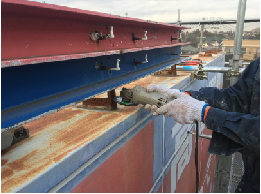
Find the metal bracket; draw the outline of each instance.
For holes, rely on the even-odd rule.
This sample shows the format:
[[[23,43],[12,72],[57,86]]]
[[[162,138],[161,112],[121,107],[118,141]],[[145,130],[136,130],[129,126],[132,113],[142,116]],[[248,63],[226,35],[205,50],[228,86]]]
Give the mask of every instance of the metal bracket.
[[[107,95],[108,93],[108,98],[95,98],[89,99],[85,101],[83,101],[83,105],[90,106],[103,106],[107,107],[111,110],[116,110],[117,108],[117,103],[113,100],[116,96],[115,89],[114,89],[110,91],[108,91]]]
[[[29,129],[26,129],[22,126],[15,128],[14,133],[12,144],[12,145],[18,142],[19,142],[24,139],[29,137]]]
[[[172,35],[171,38],[171,42],[174,40],[179,40],[181,38],[172,38]]]
[[[147,31],[144,31],[144,37],[142,38],[135,37],[134,33],[132,31],[132,40],[134,44],[136,40],[147,40]]]
[[[194,71],[194,77],[199,80],[200,80],[206,79],[207,81],[208,76],[207,78],[207,73],[204,72],[203,69],[202,63],[199,63],[198,70]]]
[[[117,59],[116,68],[110,68],[103,66],[103,64],[101,61],[101,65],[100,69],[101,71],[106,70],[116,70],[116,71],[120,70],[120,66],[119,65],[120,59]],[[95,68],[98,69],[99,69],[99,64],[97,61],[95,64]]]
[[[147,53],[145,56],[145,61],[140,62],[136,62],[135,58],[134,61],[134,66],[137,66],[137,64],[141,64],[148,63],[147,57]]]
[[[7,131],[1,133],[1,150],[3,150],[18,142],[19,142],[24,139],[29,137],[29,129],[26,129],[22,126],[18,126],[20,127],[17,127]]]
[[[173,67],[172,65],[170,69],[168,68],[154,73],[153,75],[172,75],[176,76],[177,75],[176,70],[176,64],[173,65]]]
[[[243,61],[242,60],[230,59],[229,62],[229,66],[232,67],[233,67],[233,63],[237,61],[238,61],[238,67],[243,67]],[[236,56],[233,58],[237,58],[237,54]]]
[[[110,38],[114,38],[113,30],[113,26],[111,26],[110,34],[99,34],[98,31],[93,32],[90,34],[89,35],[92,41],[94,41],[98,43],[100,39],[101,40],[102,40]]]

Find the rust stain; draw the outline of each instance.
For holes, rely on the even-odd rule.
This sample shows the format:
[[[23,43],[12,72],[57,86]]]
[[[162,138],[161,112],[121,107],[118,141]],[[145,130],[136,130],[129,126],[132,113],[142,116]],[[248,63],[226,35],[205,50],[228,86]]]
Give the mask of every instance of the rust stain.
[[[8,159],[1,159],[1,166],[5,165],[8,161]]]
[[[72,123],[66,127],[57,131],[50,139],[46,138],[44,144],[41,144],[40,150],[35,149],[21,158],[13,161],[5,163],[3,167],[7,167],[14,171],[13,175],[2,177],[2,192],[10,192],[14,189],[22,185],[40,173],[43,172],[52,165],[60,161],[70,153],[79,147],[90,141],[94,138],[98,136],[104,131],[108,129],[112,126],[123,120],[130,114],[136,111],[137,107],[129,107],[125,108],[121,107],[120,108],[121,113],[116,111],[112,112],[98,112],[87,110],[81,110],[81,112],[85,112],[86,116],[78,120],[77,119]],[[36,141],[36,136],[31,139],[32,143]],[[1,156],[8,157],[9,152],[6,153]],[[41,125],[40,121],[39,123],[34,123],[37,125]],[[42,136],[45,131],[45,130],[41,133],[41,137]],[[67,111],[72,111],[71,109],[67,109]],[[87,111],[90,114],[86,114]],[[44,119],[42,122],[46,122]],[[51,141],[53,143],[48,143]],[[33,125],[30,127],[34,127]]]
[[[28,160],[32,160],[35,155],[37,154],[37,150],[33,150],[33,151],[23,157],[9,163],[7,163],[7,166],[16,171],[26,170],[24,169],[26,168],[30,168],[30,166],[26,165],[26,164]]]
[[[4,179],[9,177],[13,175],[13,173],[14,173],[12,169],[6,168],[5,168],[1,170],[1,178],[3,179],[4,177]]]
[[[63,159],[65,157],[72,151],[75,149],[71,149],[67,151],[62,154],[60,154],[53,159],[55,163],[57,163]]]
[[[28,123],[23,125],[25,128],[29,128],[30,132],[29,131],[30,136],[42,130],[43,130],[49,126],[60,122],[65,121],[79,114],[83,113],[84,112],[80,109],[75,110],[71,110],[72,108],[70,107],[65,109],[64,109],[49,115],[42,117],[41,118]],[[70,110],[72,111],[67,111]]]
[[[98,132],[100,133],[107,129],[108,129],[108,125],[110,125],[117,122],[116,121],[122,116],[119,114],[115,113],[109,114],[111,113],[99,112],[86,116],[73,125],[69,126],[68,129],[62,131],[59,135],[59,136],[55,137],[53,142],[62,142],[66,144],[79,144],[80,142],[80,146],[86,142],[85,140],[87,137],[89,141],[90,140],[93,139]]]
[[[30,177],[35,176],[37,176],[44,168],[45,170],[45,166],[49,164],[47,163],[41,164],[43,165],[38,166],[30,171],[30,174],[23,175],[21,176],[17,176],[13,178],[8,179],[8,181],[3,182],[3,178],[2,176],[1,192],[7,193],[8,192],[12,192],[13,189],[22,185],[21,182],[26,182],[30,180]],[[8,178],[7,176],[6,178]],[[14,187],[15,186],[17,187]]]

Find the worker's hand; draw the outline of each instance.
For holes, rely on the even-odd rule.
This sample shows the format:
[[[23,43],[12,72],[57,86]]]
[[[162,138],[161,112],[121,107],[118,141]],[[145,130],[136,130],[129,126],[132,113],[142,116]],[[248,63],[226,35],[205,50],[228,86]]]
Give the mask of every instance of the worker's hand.
[[[155,116],[162,114],[166,117],[173,117],[175,121],[179,122],[181,124],[191,124],[195,121],[201,121],[201,115],[203,106],[206,104],[204,101],[200,101],[189,96],[185,94],[185,96],[181,97],[179,97],[176,99],[161,107],[156,109],[157,110],[152,111]]]
[[[167,97],[171,97],[178,96],[182,94],[179,89],[170,89],[159,86],[159,85],[152,84],[148,86],[146,90],[148,91],[146,92],[158,92],[163,94]]]
[[[163,94],[167,97],[172,97],[177,98],[182,97],[186,97],[188,94],[181,92],[179,91],[181,90],[175,89],[170,89],[159,86],[159,85],[152,84],[147,87],[147,92],[155,92],[155,91]],[[155,105],[151,105],[149,104],[145,105],[145,106],[140,104],[139,107],[143,107],[146,109],[144,110],[155,112],[157,108],[157,106]]]

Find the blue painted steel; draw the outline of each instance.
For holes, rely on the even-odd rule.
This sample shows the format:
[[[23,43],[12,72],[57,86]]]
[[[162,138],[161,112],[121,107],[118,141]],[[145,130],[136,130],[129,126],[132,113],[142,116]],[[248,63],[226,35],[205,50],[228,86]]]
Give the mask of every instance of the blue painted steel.
[[[92,58],[55,62],[4,68],[2,70],[2,75],[1,79],[2,83],[2,129],[8,129],[25,123],[26,120],[37,118],[37,116],[46,113],[51,110],[56,111],[64,106],[92,97],[100,93],[130,82],[159,70],[171,64],[186,60],[180,59],[178,55],[170,55],[171,52],[175,53],[179,53],[180,47],[173,47],[171,48],[165,48],[142,51],[131,53],[127,53],[119,55],[103,56]],[[116,62],[119,58],[121,71],[112,71],[95,69],[95,63],[97,62],[107,67],[116,67]],[[133,65],[134,58],[138,62],[144,61],[146,53],[149,62],[144,64]],[[176,61],[170,61],[176,59]]]

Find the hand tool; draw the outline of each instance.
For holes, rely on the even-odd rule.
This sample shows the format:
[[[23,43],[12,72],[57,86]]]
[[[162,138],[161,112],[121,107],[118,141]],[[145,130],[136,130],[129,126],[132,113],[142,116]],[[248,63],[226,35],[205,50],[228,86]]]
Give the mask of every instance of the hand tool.
[[[116,96],[114,99],[114,101],[122,105],[129,106],[136,106],[139,104],[140,104],[147,105],[145,104],[155,105],[159,108],[160,107],[175,99],[176,98],[170,97],[168,97],[158,92],[147,92],[146,89],[139,85],[138,85],[131,89],[122,88],[122,91],[120,91],[120,96]]]

